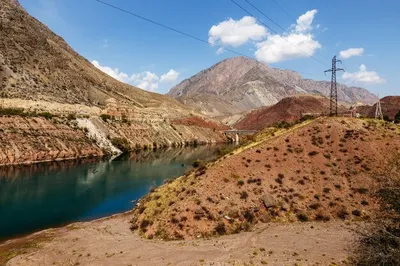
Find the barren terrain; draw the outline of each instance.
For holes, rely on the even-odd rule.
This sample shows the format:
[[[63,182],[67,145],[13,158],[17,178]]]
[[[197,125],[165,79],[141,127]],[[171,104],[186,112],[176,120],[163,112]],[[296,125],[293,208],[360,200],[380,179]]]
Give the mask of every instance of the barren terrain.
[[[148,238],[177,239],[193,239],[199,236],[204,237],[236,233],[249,230],[257,223],[307,221],[328,221],[332,220],[369,221],[380,206],[372,192],[377,183],[372,174],[384,166],[389,155],[398,152],[400,147],[400,131],[396,125],[372,120],[341,118],[321,118],[313,121],[308,121],[288,130],[271,129],[261,133],[256,141],[243,150],[237,150],[219,161],[206,166],[199,163],[199,167],[193,172],[159,188],[141,200],[139,207],[135,209],[132,228]]]
[[[354,241],[355,233],[362,224],[356,223],[347,225],[342,222],[316,223],[299,223],[285,224],[273,223],[261,226],[252,232],[206,240],[180,241],[165,242],[158,240],[146,240],[131,232],[128,225],[131,215],[128,213],[87,223],[73,224],[64,228],[47,230],[28,237],[7,242],[0,245],[0,264],[12,259],[6,265],[126,265],[277,265],[347,265],[352,243]]]

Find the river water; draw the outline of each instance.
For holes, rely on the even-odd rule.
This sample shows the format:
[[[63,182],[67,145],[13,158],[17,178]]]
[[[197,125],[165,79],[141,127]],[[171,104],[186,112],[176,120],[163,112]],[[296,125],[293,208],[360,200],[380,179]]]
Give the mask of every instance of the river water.
[[[66,161],[14,167],[0,168],[0,240],[2,240],[48,228],[60,226],[73,222],[91,220],[130,210],[135,206],[134,201],[148,193],[151,188],[163,184],[165,180],[175,178],[183,174],[195,160],[211,160],[215,158],[215,151],[219,146],[199,146],[195,148],[182,148],[134,153],[114,159],[102,160]]]

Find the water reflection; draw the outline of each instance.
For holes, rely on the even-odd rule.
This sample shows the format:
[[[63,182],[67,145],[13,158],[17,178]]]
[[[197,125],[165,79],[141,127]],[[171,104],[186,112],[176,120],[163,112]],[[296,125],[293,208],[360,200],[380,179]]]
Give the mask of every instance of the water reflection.
[[[110,160],[97,160],[93,159],[77,161],[55,162],[35,165],[1,168],[0,173],[0,239],[6,238],[72,222],[97,218],[128,210],[133,206],[132,201],[141,197],[149,191],[152,186],[157,186],[163,183],[165,179],[174,178],[184,173],[194,160],[200,159],[205,160],[214,158],[216,146],[202,146],[195,148],[186,148],[152,151],[136,153]]]

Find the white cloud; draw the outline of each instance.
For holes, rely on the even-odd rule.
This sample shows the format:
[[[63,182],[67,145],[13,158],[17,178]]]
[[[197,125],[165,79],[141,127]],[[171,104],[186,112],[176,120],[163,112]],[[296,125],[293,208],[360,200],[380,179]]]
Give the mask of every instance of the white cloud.
[[[274,63],[291,59],[313,56],[316,50],[322,47],[320,43],[316,40],[312,34],[308,32],[312,29],[312,23],[317,10],[311,10],[300,16],[297,21],[297,25],[293,25],[292,29],[289,33],[280,35],[281,34],[269,35],[266,40],[256,44],[257,50],[255,53],[256,59],[268,63]]]
[[[122,82],[127,82],[129,78],[129,77],[126,73],[120,72],[118,68],[115,68],[113,69],[107,66],[101,66],[99,62],[95,60],[91,62],[94,66],[110,76]]]
[[[160,83],[170,83],[176,81],[180,73],[172,69],[171,68],[168,73],[163,74],[160,79],[155,73],[148,71],[143,72],[135,74],[129,75],[123,72],[120,72],[118,68],[111,68],[107,66],[101,66],[98,61],[95,60],[91,62],[95,67],[114,78],[122,82],[133,85],[139,88],[150,91],[154,91],[158,89]]]
[[[134,85],[142,89],[150,91],[155,91],[159,86],[159,78],[156,74],[149,71],[148,71],[137,74],[133,74],[129,79],[130,82]]]
[[[349,49],[341,51],[340,52],[340,57],[344,59],[347,59],[353,56],[361,56],[364,52],[364,48],[349,48]]]
[[[267,36],[268,32],[266,28],[258,24],[257,23],[255,17],[246,16],[239,20],[234,20],[231,18],[225,21],[221,22],[217,25],[212,26],[209,31],[209,42],[212,44],[225,45],[229,45],[234,47],[238,47],[244,44],[250,40],[257,41],[261,40]]]
[[[256,59],[268,63],[274,63],[291,59],[306,57],[313,55],[317,48],[322,48],[319,42],[313,39],[313,36],[310,34],[297,34],[293,33],[286,36],[277,35],[273,35],[269,36],[267,40],[263,42],[256,44],[256,46],[258,49],[255,53]]]
[[[224,53],[225,51],[226,50],[222,47],[218,48],[218,50],[216,52],[217,55],[220,55]]]
[[[172,69],[170,69],[168,73],[162,75],[160,81],[161,82],[169,83],[174,82],[177,80],[180,73]]]
[[[296,22],[298,23],[295,26],[294,24],[295,30],[295,31],[300,33],[303,32],[307,32],[311,30],[312,30],[312,24],[315,16],[317,12],[318,11],[314,9],[314,10],[307,11],[307,12],[299,17]],[[319,27],[319,25],[316,26]]]
[[[376,84],[384,83],[387,82],[376,73],[377,72],[371,71],[367,71],[366,67],[363,63],[360,67],[359,71],[357,72],[352,73],[346,72],[342,75],[342,78],[347,81],[353,83]]]

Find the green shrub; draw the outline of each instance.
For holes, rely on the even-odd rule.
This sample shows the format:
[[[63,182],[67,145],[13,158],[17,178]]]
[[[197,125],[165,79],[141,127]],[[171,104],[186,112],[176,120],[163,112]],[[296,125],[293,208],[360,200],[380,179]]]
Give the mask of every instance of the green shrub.
[[[400,110],[396,115],[394,121],[396,124],[400,124]]]
[[[51,119],[55,116],[54,115],[48,112],[43,112],[36,114],[41,117],[43,117],[47,119]]]
[[[107,114],[101,114],[100,117],[105,123],[107,120],[111,120],[111,116]]]
[[[25,115],[24,110],[23,108],[0,108],[0,114],[1,116],[10,115],[16,115],[23,116]]]
[[[130,146],[128,141],[126,140],[128,139],[123,138],[115,137],[117,138],[112,138],[111,141],[112,145],[113,145],[119,149],[124,153],[128,153],[130,150]]]
[[[303,213],[299,213],[298,215],[297,213],[297,217],[300,221],[305,222],[309,221],[309,216],[308,218],[307,214]]]

